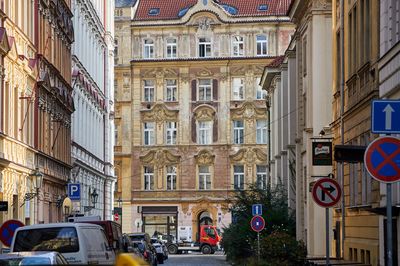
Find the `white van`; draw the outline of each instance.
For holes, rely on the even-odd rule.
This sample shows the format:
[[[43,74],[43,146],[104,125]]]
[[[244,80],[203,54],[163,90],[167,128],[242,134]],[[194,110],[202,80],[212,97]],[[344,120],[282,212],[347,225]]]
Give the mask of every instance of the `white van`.
[[[115,255],[111,247],[109,247],[103,228],[99,225],[80,223],[53,223],[51,224],[37,224],[18,228],[15,233],[11,247],[11,252],[33,251],[57,251],[63,255],[69,264],[115,264]]]

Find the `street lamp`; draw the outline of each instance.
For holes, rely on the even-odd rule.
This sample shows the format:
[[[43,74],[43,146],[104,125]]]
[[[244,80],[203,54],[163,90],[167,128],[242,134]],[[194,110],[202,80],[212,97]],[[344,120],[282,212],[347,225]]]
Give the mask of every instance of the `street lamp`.
[[[39,190],[42,186],[43,182],[43,175],[39,170],[39,168],[36,168],[33,173],[28,176],[35,178],[35,189],[36,191],[32,193],[26,193],[25,196],[25,200],[29,201],[30,200],[39,195]]]
[[[93,209],[95,208],[95,204],[97,203],[98,196],[99,196],[95,188],[91,194],[90,193],[91,201],[93,205],[89,206],[84,206],[84,212],[88,212]]]

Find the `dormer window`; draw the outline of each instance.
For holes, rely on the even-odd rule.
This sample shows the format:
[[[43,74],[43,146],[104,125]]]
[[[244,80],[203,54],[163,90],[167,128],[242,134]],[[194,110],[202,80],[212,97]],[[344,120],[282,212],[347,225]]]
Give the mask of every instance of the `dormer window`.
[[[235,7],[225,4],[223,5],[222,6],[226,12],[227,12],[231,15],[237,15],[238,11],[236,7],[235,9]]]
[[[151,8],[148,13],[148,14],[152,16],[156,16],[159,15],[160,11],[160,9],[158,8]]]
[[[181,9],[178,13],[178,17],[182,17],[186,14],[189,9],[189,7],[188,7]]]
[[[268,9],[268,5],[266,4],[262,4],[258,6],[258,11],[267,11]]]
[[[203,37],[205,38],[199,38],[198,45],[198,56],[201,57],[211,57],[211,39],[209,38]]]

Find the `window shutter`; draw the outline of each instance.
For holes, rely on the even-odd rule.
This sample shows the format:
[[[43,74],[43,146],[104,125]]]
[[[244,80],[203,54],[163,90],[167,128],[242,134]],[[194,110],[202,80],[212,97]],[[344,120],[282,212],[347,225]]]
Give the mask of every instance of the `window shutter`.
[[[194,117],[192,117],[191,130],[191,132],[192,142],[195,143],[197,142],[197,136],[196,121]]]
[[[215,116],[213,124],[213,143],[216,143],[218,140],[218,120],[216,116]]]
[[[213,79],[213,98],[216,102],[218,99],[218,81],[217,79]]]
[[[196,101],[197,99],[196,90],[197,92],[197,80],[192,80],[191,84],[192,94],[192,101]]]

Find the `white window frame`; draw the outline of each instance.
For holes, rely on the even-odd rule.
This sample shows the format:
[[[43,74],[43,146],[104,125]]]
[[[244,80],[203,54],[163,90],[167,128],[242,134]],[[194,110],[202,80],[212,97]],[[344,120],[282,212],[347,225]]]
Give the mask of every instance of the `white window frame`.
[[[143,125],[143,137],[144,145],[147,146],[151,146],[155,144],[155,123],[153,122],[144,122]]]
[[[213,128],[213,121],[209,120],[210,121],[198,121],[197,124],[197,143],[200,145],[208,145],[212,144]]]
[[[257,79],[256,77],[256,82],[255,86],[256,90],[256,99],[261,100],[266,99],[267,97],[267,92],[261,88],[263,87],[259,85],[259,84],[261,80],[261,79],[259,76]]]
[[[176,102],[177,100],[177,80],[175,79],[166,79],[165,82],[165,101],[170,102]]]
[[[167,121],[166,124],[166,145],[174,145],[176,144],[177,134],[177,122],[175,121]]]
[[[146,191],[150,191],[154,190],[154,167],[152,166],[144,166],[143,170],[144,172],[144,190]]]
[[[154,102],[155,95],[155,85],[154,80],[144,80],[143,83],[143,101],[146,102]]]
[[[268,138],[267,131],[267,125],[268,121],[265,119],[258,119],[260,120],[256,120],[256,143],[259,144],[267,144],[267,136]],[[263,125],[261,124],[264,123]]]
[[[169,58],[177,58],[177,39],[175,38],[167,38],[166,41],[166,57]]]
[[[256,173],[257,187],[261,189],[266,189],[267,187],[267,166],[265,165],[256,165]],[[261,168],[265,168],[265,170],[261,170]]]
[[[237,35],[232,37],[232,56],[237,57],[244,56],[244,37]]]
[[[268,54],[268,39],[267,35],[263,34],[259,34],[257,35],[256,36],[256,52],[257,56],[264,56]],[[265,39],[260,39],[259,41],[259,37],[265,37]],[[259,48],[260,45],[260,49]],[[260,52],[258,51],[260,50]]]
[[[212,79],[199,79],[198,81],[197,96],[197,100],[200,101],[212,101],[213,97],[213,84]],[[202,82],[206,82],[207,81],[210,83],[208,84],[202,84]]]
[[[210,166],[208,165],[200,165],[198,166],[199,178],[199,190],[210,190],[211,188],[211,175]],[[207,167],[207,170],[203,172],[202,171],[203,167]],[[203,182],[203,186],[201,185]]]
[[[244,144],[244,121],[242,120],[233,120],[233,143],[236,144]],[[241,125],[239,124],[240,122],[241,124]]]
[[[212,55],[212,43],[211,38],[205,37],[199,37],[198,40],[198,57],[205,58],[211,57]],[[204,54],[202,54],[202,51],[204,51]]]
[[[143,58],[148,59],[154,59],[154,40],[148,38],[143,40]]]
[[[177,167],[175,166],[167,166],[166,169],[166,174],[167,172],[166,179],[166,189],[172,191],[172,190],[176,190],[177,174]]]
[[[237,77],[232,79],[232,100],[244,100],[245,96],[244,78],[239,78]]]
[[[237,190],[243,190],[244,188],[245,178],[244,169],[244,165],[235,165],[233,166],[234,180],[234,189]],[[237,168],[242,168],[240,172],[238,171],[239,169]]]

